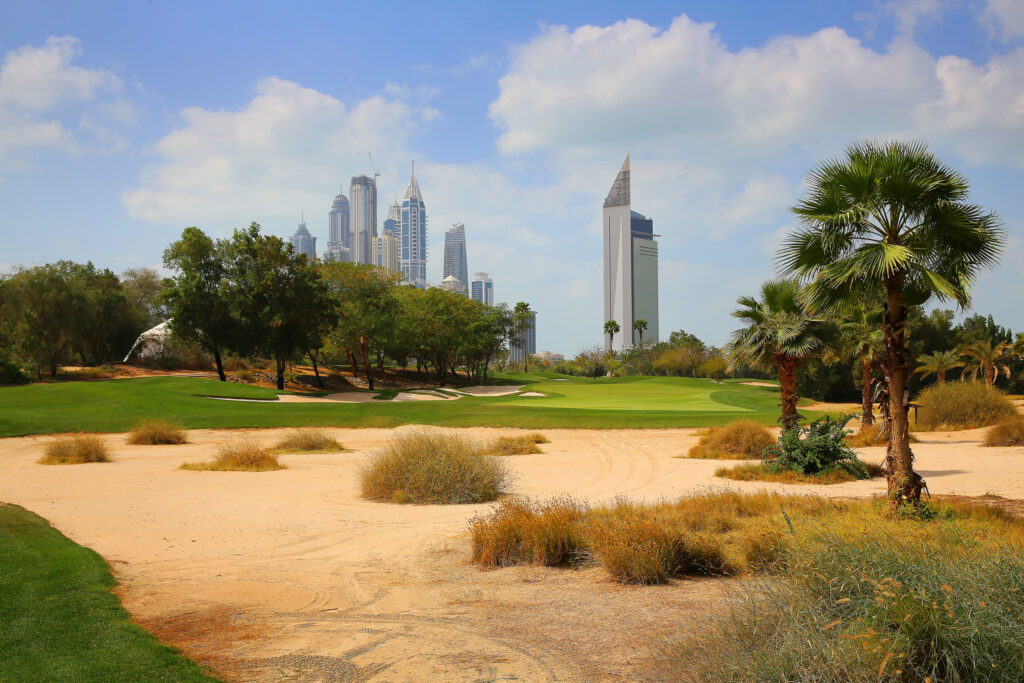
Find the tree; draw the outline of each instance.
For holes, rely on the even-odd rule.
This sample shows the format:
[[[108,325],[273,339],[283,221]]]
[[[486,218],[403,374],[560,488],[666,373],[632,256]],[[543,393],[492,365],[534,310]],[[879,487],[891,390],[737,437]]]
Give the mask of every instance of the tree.
[[[779,376],[782,415],[779,419],[785,431],[794,428],[802,417],[797,411],[797,369],[805,359],[821,354],[826,348],[827,327],[808,314],[799,300],[800,288],[795,280],[778,280],[763,283],[759,298],[741,297],[736,300],[740,306],[732,315],[741,320],[745,327],[733,332],[729,346],[730,353],[739,361],[766,368],[775,368]]]
[[[871,142],[850,146],[843,157],[827,161],[809,173],[807,195],[793,207],[802,227],[787,239],[778,258],[784,271],[808,281],[805,300],[815,315],[835,314],[852,301],[865,301],[872,289],[881,286],[885,297],[876,304],[884,306],[883,330],[890,378],[889,396],[892,425],[887,454],[888,491],[892,511],[907,501],[919,501],[924,480],[914,471],[909,441],[907,375],[906,323],[908,306],[920,305],[933,297],[968,306],[970,286],[979,270],[995,264],[1003,248],[1003,232],[995,214],[985,213],[980,207],[966,203],[969,187],[966,177],[942,164],[921,143]]]
[[[529,329],[532,322],[532,317],[529,304],[521,301],[515,305],[513,313],[515,321],[516,339],[521,348],[523,353],[524,373],[528,373],[528,359],[529,355],[527,351],[526,340],[526,333]]]
[[[1012,344],[1002,341],[994,343],[990,341],[979,341],[964,347],[960,350],[960,354],[970,359],[964,368],[963,375],[970,374],[974,381],[980,372],[985,380],[988,387],[992,388],[1001,371],[1009,378],[1010,374],[1009,364],[1012,359]]]
[[[583,371],[586,376],[591,376],[595,383],[599,374],[603,373],[605,369],[605,364],[606,352],[598,346],[590,349],[581,350],[573,360]]]
[[[636,319],[633,323],[632,328],[638,333],[639,337],[639,341],[642,346],[643,343],[643,335],[644,331],[648,328],[648,324],[646,320],[642,319]]]
[[[861,401],[862,407],[861,430],[874,424],[873,405],[872,363],[876,355],[884,351],[885,345],[880,325],[882,314],[880,310],[873,310],[863,305],[856,305],[847,313],[839,324],[840,356],[853,359],[860,363],[861,377]]]
[[[614,335],[620,332],[621,329],[619,323],[615,320],[607,320],[604,325],[604,333],[608,335],[609,339],[609,349],[613,346]]]
[[[937,380],[939,384],[945,384],[947,372],[958,367],[962,367],[964,363],[958,359],[958,354],[954,351],[937,351],[929,355],[923,355],[918,358],[919,366],[913,372],[919,374],[924,378],[932,374],[936,375]]]
[[[228,290],[228,263],[227,244],[223,241],[215,242],[197,227],[189,227],[183,231],[181,239],[171,244],[164,252],[163,261],[166,268],[174,271],[174,275],[165,281],[162,297],[167,303],[171,320],[172,333],[183,341],[195,343],[213,355],[220,381],[226,381],[221,354],[234,345],[240,335],[240,325],[232,309],[232,304]]]
[[[152,268],[133,268],[124,271],[120,277],[121,282],[126,298],[142,317],[143,327],[150,328],[163,322],[170,317],[168,306],[161,296],[163,285],[162,279],[157,271]]]

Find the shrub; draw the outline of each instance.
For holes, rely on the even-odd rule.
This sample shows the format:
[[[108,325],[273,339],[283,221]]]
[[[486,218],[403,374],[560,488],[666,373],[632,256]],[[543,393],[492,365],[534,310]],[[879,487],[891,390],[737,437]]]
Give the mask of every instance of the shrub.
[[[1018,414],[1013,405],[1001,391],[987,387],[984,383],[958,381],[934,385],[923,390],[915,401],[920,405],[916,427],[920,430],[947,430],[970,429],[994,425],[1002,419]]]
[[[484,453],[477,444],[457,434],[437,431],[423,430],[396,434],[385,448],[375,454],[359,469],[363,496],[374,500],[389,500],[399,503],[426,503],[453,504],[486,502],[494,499],[504,491],[509,482],[509,475],[502,460]]]
[[[563,566],[576,564],[586,559],[583,523],[587,510],[586,506],[570,498],[557,498],[544,503],[535,503],[528,499],[513,498],[502,502],[490,515],[473,517],[470,524],[474,562],[486,567],[491,567],[530,564],[544,566]]]
[[[848,445],[855,448],[883,446],[887,445],[887,438],[879,436],[882,427],[880,423],[876,423],[853,433],[847,434],[845,440]],[[918,439],[911,433],[909,439],[911,443],[917,443]]]
[[[988,446],[1024,446],[1024,416],[1018,415],[1005,419],[992,427],[987,431],[983,445]]]
[[[737,459],[762,458],[765,448],[775,443],[775,438],[767,428],[751,420],[737,420],[719,428],[710,428],[697,444],[689,450],[688,457],[706,459]]]
[[[248,440],[241,440],[223,444],[219,446],[217,455],[213,461],[202,463],[183,463],[179,468],[186,470],[221,471],[239,471],[258,472],[285,469],[278,461],[275,455],[259,442]]]
[[[837,471],[844,471],[857,479],[871,478],[866,465],[857,459],[856,454],[845,442],[846,433],[845,426],[853,416],[847,415],[834,420],[829,416],[819,419],[804,427],[796,427],[782,432],[776,444],[768,447],[765,452],[766,460],[763,465],[765,472],[777,474],[788,471],[803,475],[825,476]]]
[[[145,419],[136,424],[130,433],[127,440],[129,444],[144,445],[174,445],[188,443],[187,434],[179,424],[157,419]]]
[[[883,476],[884,472],[880,464],[866,463],[858,460],[859,465],[863,466],[868,476],[860,476],[843,469],[836,469],[820,474],[805,474],[790,470],[773,471],[764,463],[738,465],[730,468],[719,468],[714,472],[715,476],[738,481],[759,481],[789,484],[810,484],[829,485]]]
[[[535,432],[527,435],[500,437],[494,441],[486,451],[490,454],[498,456],[507,456],[525,454],[535,454],[542,453],[537,444],[549,443],[549,440],[540,433]]]
[[[38,462],[42,464],[76,464],[106,462],[110,462],[110,451],[104,439],[100,436],[89,434],[74,434],[67,436],[59,437],[47,445],[45,454]]]
[[[18,363],[6,359],[0,358],[0,384],[15,384],[26,383],[30,380]]]
[[[274,449],[280,452],[336,452],[345,450],[342,445],[329,434],[325,429],[319,427],[290,430],[276,445]]]
[[[793,541],[786,545],[772,577],[746,582],[723,610],[696,632],[668,649],[658,676],[665,679],[891,681],[1024,680],[1024,629],[1020,629],[1020,615],[1024,613],[1024,564],[1020,521],[997,520],[990,512],[940,506],[938,518],[929,522],[881,519],[877,514],[856,514],[860,506],[828,523],[802,524],[797,520]]]

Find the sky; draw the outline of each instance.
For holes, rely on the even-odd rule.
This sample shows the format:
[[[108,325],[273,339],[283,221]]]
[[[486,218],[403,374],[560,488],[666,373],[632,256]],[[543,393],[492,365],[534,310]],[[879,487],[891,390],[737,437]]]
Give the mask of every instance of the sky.
[[[469,272],[490,272],[497,301],[527,301],[538,313],[537,348],[569,354],[602,342],[602,203],[626,154],[631,154],[632,208],[652,218],[660,241],[660,336],[681,328],[719,346],[736,326],[735,301],[775,275],[774,250],[795,224],[789,208],[803,195],[805,173],[857,140],[897,137],[925,141],[940,158],[972,179],[972,201],[999,213],[1009,240],[1000,265],[977,278],[972,311],[991,314],[1003,325],[1024,332],[1024,0],[894,0],[886,2],[531,2],[252,2],[241,4],[161,0],[92,3],[7,0],[0,7],[0,271],[66,258],[117,270],[143,266],[160,268],[164,248],[193,224],[220,238],[256,220],[267,233],[290,236],[303,215],[321,250],[326,246],[330,201],[355,175],[372,174],[369,152],[379,170],[380,223],[392,198],[404,195],[413,159],[429,217],[429,280],[441,281],[444,231],[457,222],[466,225]]]

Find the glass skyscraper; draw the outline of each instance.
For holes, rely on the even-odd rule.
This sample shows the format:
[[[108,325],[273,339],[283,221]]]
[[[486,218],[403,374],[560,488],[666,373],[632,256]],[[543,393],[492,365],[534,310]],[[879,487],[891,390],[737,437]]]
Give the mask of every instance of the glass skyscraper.
[[[310,234],[303,219],[294,235],[290,239],[295,254],[304,254],[311,260],[316,258],[316,238]]]
[[[486,272],[479,272],[475,274],[471,283],[470,294],[472,298],[488,306],[493,306],[494,302],[493,281]]]
[[[401,268],[405,281],[420,287],[426,287],[427,241],[427,219],[424,202],[415,175],[414,161],[411,176],[401,207]]]
[[[340,261],[351,261],[351,241],[350,203],[342,191],[334,197],[329,215],[329,230],[327,246],[324,258]]]
[[[373,238],[377,236],[377,194],[375,180],[362,174],[352,178],[350,187],[351,209],[351,246],[352,262],[366,264],[372,263],[371,252]]]
[[[463,223],[456,223],[445,234],[444,268],[443,277],[453,276],[462,283],[463,287],[468,289],[469,283],[466,247],[465,230]]]

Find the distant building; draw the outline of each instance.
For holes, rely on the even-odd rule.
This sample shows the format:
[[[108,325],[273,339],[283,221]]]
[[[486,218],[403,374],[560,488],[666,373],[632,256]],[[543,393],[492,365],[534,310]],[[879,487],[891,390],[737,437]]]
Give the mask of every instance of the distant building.
[[[327,248],[323,258],[341,261],[351,261],[351,237],[350,206],[349,201],[343,192],[339,192],[334,198],[329,214],[329,228]]]
[[[351,178],[350,192],[351,242],[350,248],[353,262],[364,264],[372,263],[371,253],[372,245],[372,239],[377,236],[377,195],[375,179],[363,175]]]
[[[311,261],[316,258],[316,238],[310,234],[303,219],[299,225],[297,230],[294,235],[289,239],[296,254],[305,254]]]
[[[400,240],[395,234],[393,230],[385,228],[381,236],[372,239],[372,262],[376,265],[386,268],[391,271],[396,272],[400,272]]]
[[[657,342],[659,337],[658,324],[658,247],[653,230],[653,220],[630,209],[630,160],[627,156],[604,202],[603,217],[604,269],[604,321],[614,320],[619,323],[620,331],[611,342],[605,334],[605,350],[621,351],[630,347],[640,339],[633,327],[634,320],[643,319],[648,325],[643,337],[650,342]]]
[[[539,351],[535,354],[535,357],[541,360],[553,363],[554,362],[559,362],[564,361],[564,355],[547,351]]]
[[[400,236],[401,240],[401,270],[406,282],[421,287],[426,287],[427,247],[427,219],[424,202],[415,176],[414,161],[411,176],[402,204],[400,220],[401,224]]]
[[[440,288],[447,291],[451,291],[466,294],[467,292],[465,285],[462,282],[452,275],[447,275],[442,281]]]
[[[514,340],[510,343],[509,352],[509,359],[513,362],[523,362],[524,358],[524,350],[527,357],[536,354],[536,312],[531,310],[530,313],[530,321],[521,341],[519,340]]]
[[[490,306],[494,306],[494,299],[493,282],[486,272],[479,272],[474,275],[470,288],[470,294],[472,298],[486,305]]]
[[[461,282],[467,289],[469,284],[465,232],[464,224],[456,223],[445,234],[444,268],[443,277],[453,276]]]

